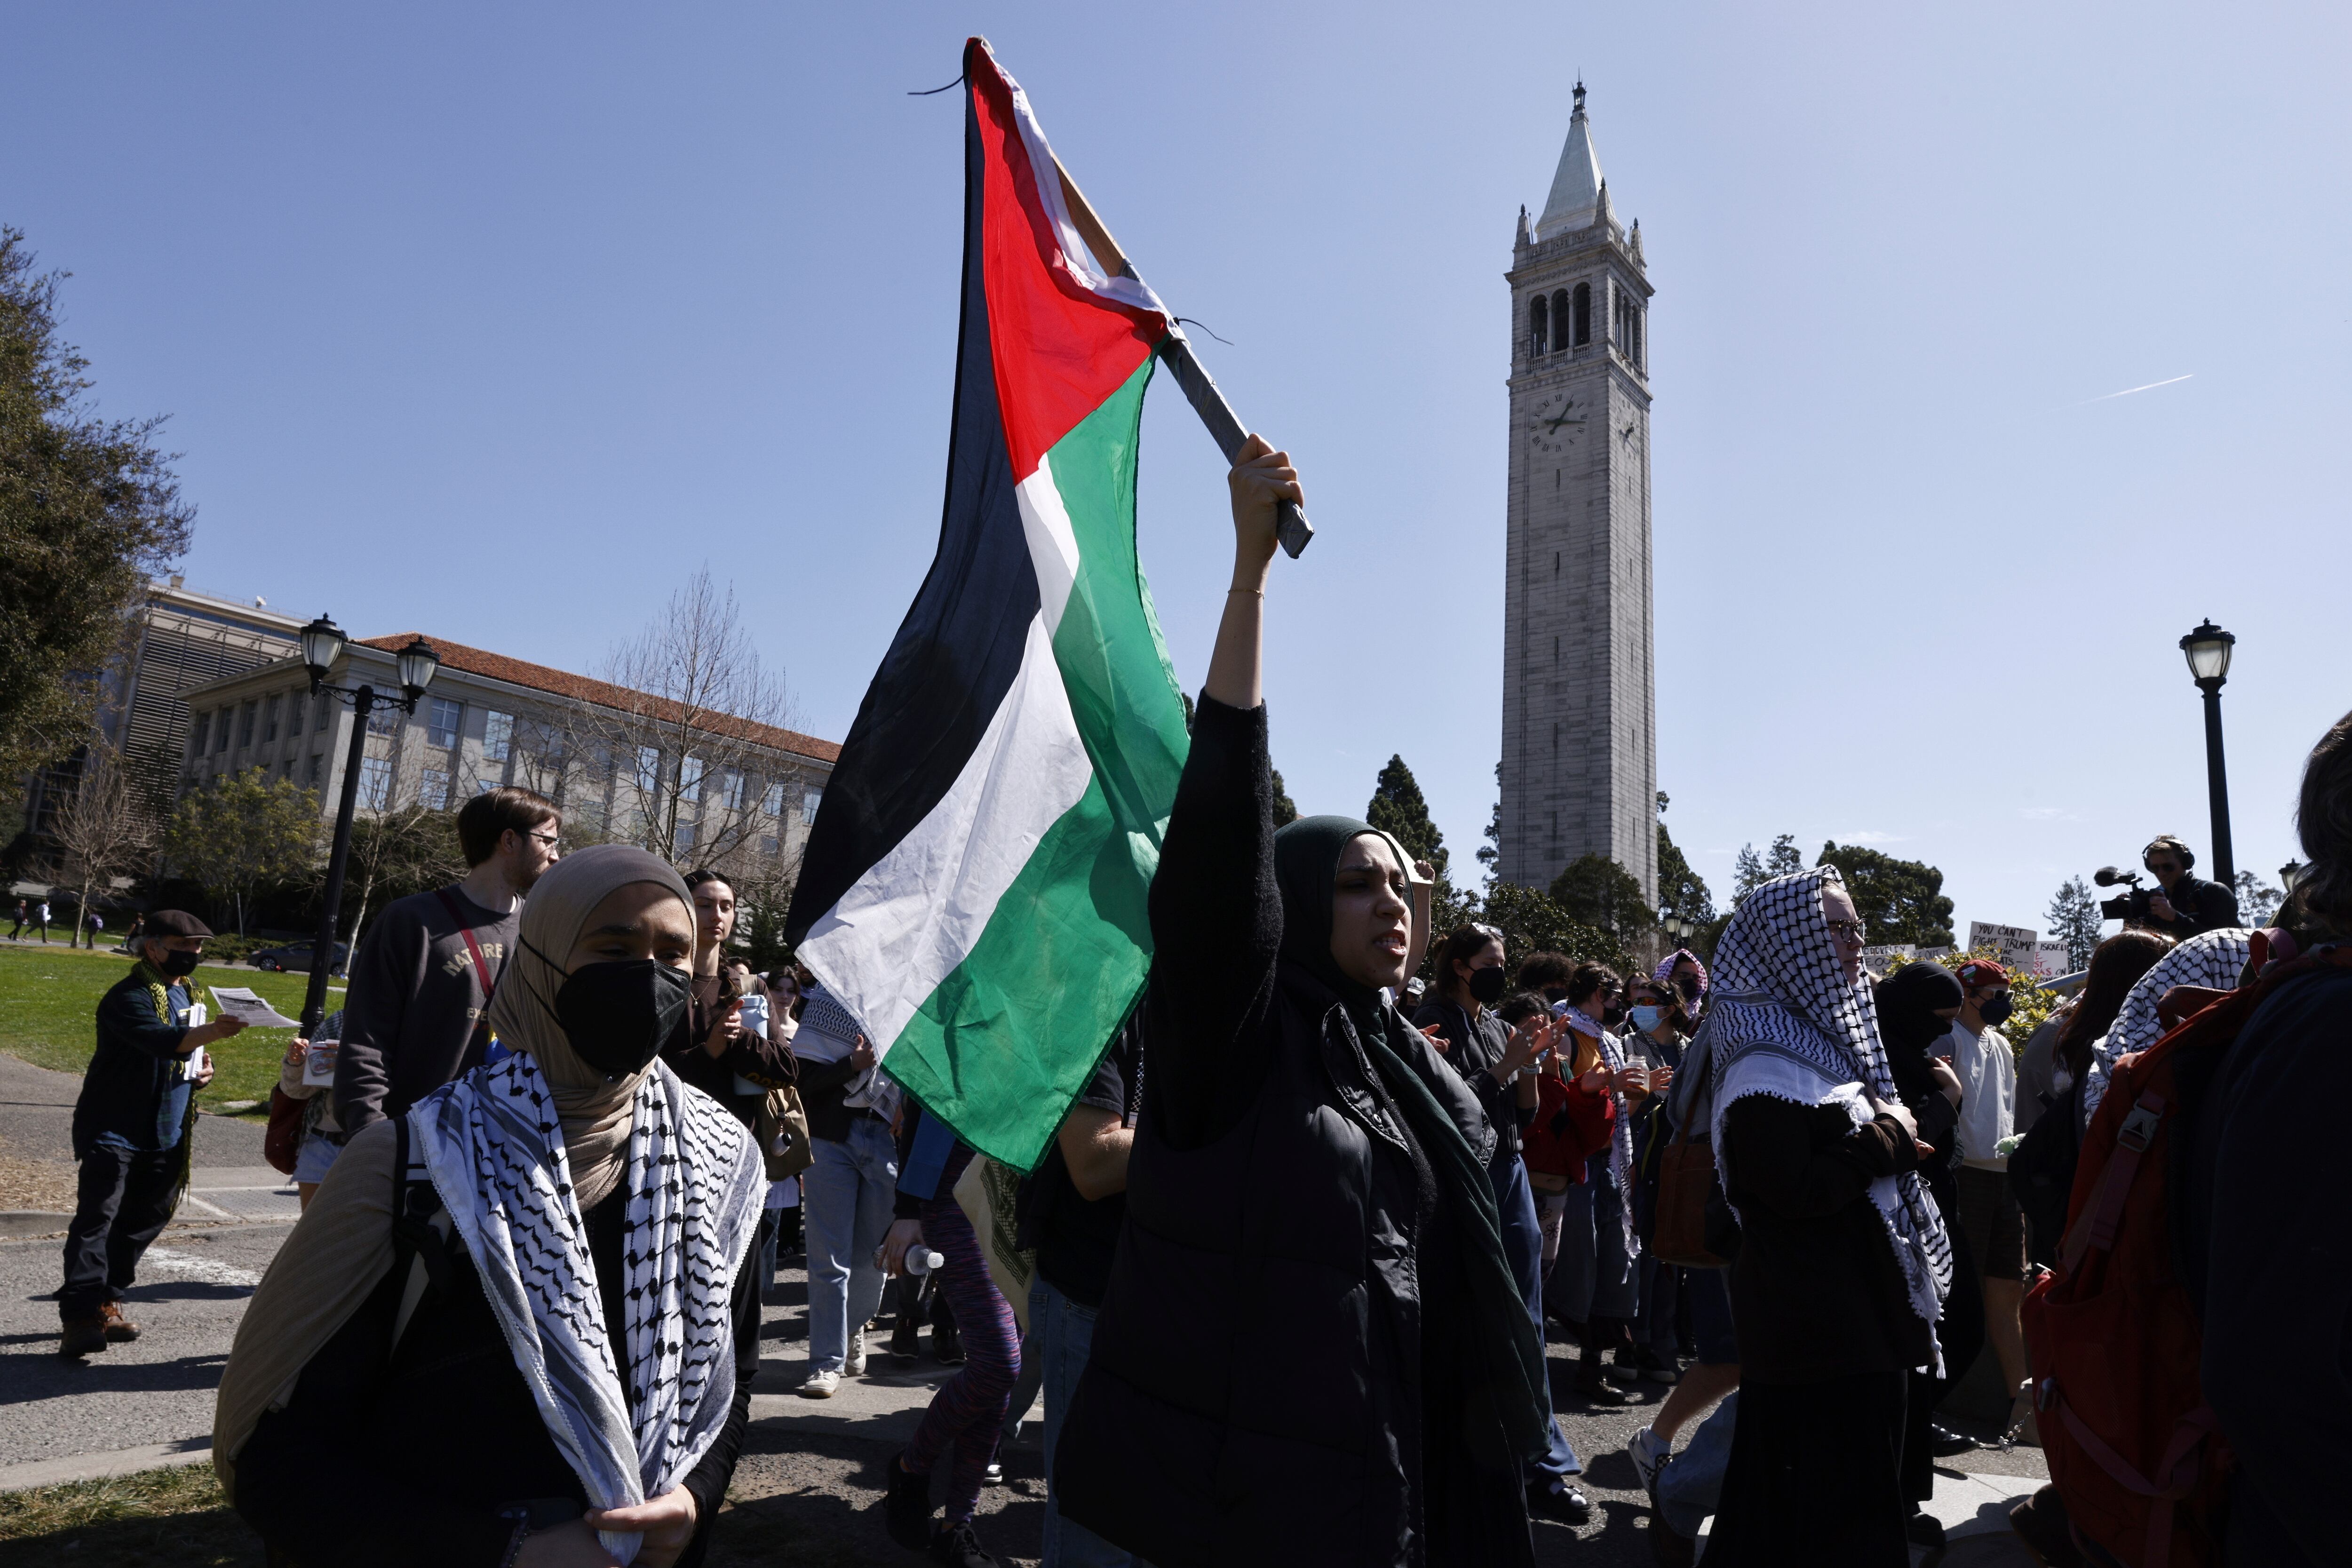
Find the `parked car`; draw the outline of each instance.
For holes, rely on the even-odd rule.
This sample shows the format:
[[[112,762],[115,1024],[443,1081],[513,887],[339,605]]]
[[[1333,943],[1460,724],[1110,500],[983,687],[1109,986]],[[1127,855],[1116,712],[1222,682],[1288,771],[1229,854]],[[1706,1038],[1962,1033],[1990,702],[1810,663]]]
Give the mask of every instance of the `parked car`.
[[[309,973],[313,965],[314,941],[303,941],[255,951],[248,959],[254,966],[266,971]],[[346,977],[350,953],[349,943],[338,942],[334,948],[331,973],[337,978]]]

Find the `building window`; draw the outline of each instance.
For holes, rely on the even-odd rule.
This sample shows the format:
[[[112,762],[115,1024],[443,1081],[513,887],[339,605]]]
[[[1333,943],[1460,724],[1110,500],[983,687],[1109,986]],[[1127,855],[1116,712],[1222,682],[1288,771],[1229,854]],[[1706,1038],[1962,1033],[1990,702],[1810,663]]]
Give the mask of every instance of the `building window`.
[[[694,847],[696,831],[695,825],[689,821],[680,821],[675,825],[673,834],[673,855],[681,858],[688,854]]]
[[[658,748],[641,745],[636,751],[635,784],[640,793],[651,794],[657,788],[660,781],[662,754]]]
[[[690,802],[698,801],[700,797],[700,788],[704,773],[704,764],[701,759],[689,754],[682,758],[679,775],[679,795],[682,800]]]
[[[373,708],[368,716],[367,732],[372,735],[390,736],[397,733],[400,724],[399,710],[386,705],[380,705]]]
[[[460,731],[463,711],[463,703],[438,698],[430,699],[428,723],[428,742],[436,747],[446,748],[456,745]]]
[[[207,712],[196,715],[194,723],[191,754],[199,758],[206,752],[210,734],[211,714]]]
[[[237,743],[240,748],[249,747],[252,742],[258,703],[249,702],[243,706],[240,715]]]
[[[482,753],[484,761],[502,763],[509,759],[515,720],[512,715],[491,710],[486,713]]]
[[[780,854],[780,841],[777,836],[772,834],[762,836],[760,841],[762,853],[772,856]]]
[[[314,787],[321,783],[324,758],[322,754],[315,753],[310,757],[308,766],[308,783]]]
[[[1591,340],[1591,287],[1586,283],[1578,283],[1573,291],[1571,307],[1572,343],[1577,346],[1586,345]]]
[[[743,790],[743,776],[739,770],[729,768],[722,771],[720,781],[721,804],[728,811],[740,810]]]
[[[804,821],[813,821],[817,814],[823,796],[823,790],[816,788],[805,788],[803,795],[802,814]]]
[[[382,757],[366,757],[362,759],[358,791],[358,804],[362,808],[380,812],[387,808],[391,788],[392,768],[390,759]]]
[[[278,737],[283,699],[279,696],[274,696],[268,700],[263,721],[262,738],[264,742],[274,742]]]
[[[438,811],[446,809],[448,803],[449,775],[446,770],[428,767],[421,770],[418,803],[426,808]]]
[[[1549,309],[1546,297],[1538,294],[1532,300],[1529,307],[1529,334],[1530,354],[1540,357],[1548,352]]]
[[[230,745],[235,710],[232,707],[219,710],[215,743],[215,753],[226,752]]]
[[[779,817],[782,813],[784,786],[782,782],[772,782],[768,785],[762,797],[761,807],[763,814],[770,817]]]
[[[332,699],[322,691],[314,706],[313,730],[321,731],[326,730],[334,704]]]
[[[499,781],[493,777],[477,775],[474,782],[474,795],[480,795],[499,787]]]
[[[298,691],[289,699],[289,716],[287,732],[289,740],[303,732],[305,694]]]

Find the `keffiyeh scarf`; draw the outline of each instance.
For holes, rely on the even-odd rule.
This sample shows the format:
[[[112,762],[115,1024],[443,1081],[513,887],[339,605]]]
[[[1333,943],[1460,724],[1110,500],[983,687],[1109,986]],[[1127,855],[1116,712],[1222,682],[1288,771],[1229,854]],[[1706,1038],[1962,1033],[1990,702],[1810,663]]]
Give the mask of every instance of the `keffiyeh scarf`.
[[[1671,985],[1674,971],[1678,964],[1686,961],[1696,968],[1699,993],[1697,1001],[1689,1005],[1694,1012],[1698,1002],[1704,1002],[1707,995],[1710,981],[1707,968],[1689,948],[1678,948],[1660,961],[1650,975],[1653,983],[1661,985]]]
[[[558,1110],[533,1057],[520,1054],[457,1079],[409,1110],[413,1149],[467,1244],[490,1305],[550,1434],[597,1509],[632,1506],[673,1489],[701,1458],[728,1418],[736,1380],[731,1299],[735,1278],[758,1220],[765,1186],[763,1164],[740,1121],[715,1101],[690,1089],[658,1062],[637,1088],[621,1185],[625,1193],[625,1300],[631,1388],[622,1388],[582,1214],[573,1194]],[[641,1536],[604,1534],[604,1545],[623,1563],[633,1562]]]
[[[2203,932],[2181,942],[2144,973],[2128,993],[2109,1032],[2094,1044],[2082,1097],[2082,1125],[2086,1129],[2110,1083],[2116,1060],[2151,1047],[2165,1031],[2157,1009],[2167,991],[2184,985],[2221,990],[2235,989],[2251,953],[2251,932],[2236,928]]]
[[[1846,983],[1821,909],[1822,889],[1843,880],[1835,868],[1822,867],[1761,884],[1744,900],[1718,942],[1708,1012],[1690,1047],[1675,1097],[1678,1120],[1687,1119],[1698,1084],[1706,1084],[1718,1175],[1727,1194],[1732,1189],[1722,1139],[1725,1114],[1734,1102],[1751,1094],[1767,1094],[1804,1107],[1837,1103],[1859,1128],[1874,1119],[1869,1098],[1896,1102],[1898,1095],[1879,1035],[1873,994],[1867,982]],[[1882,1219],[1913,1310],[1931,1327],[1939,1321],[1952,1275],[1951,1246],[1941,1217],[1916,1171],[1873,1180],[1868,1197]]]
[[[1627,1258],[1640,1255],[1634,1232],[1631,1114],[1622,1094],[1610,1090],[1614,1108],[1610,1163],[1611,1177],[1617,1192]],[[1595,1040],[1604,1067],[1612,1075],[1629,1064],[1615,1037],[1580,1010],[1565,1001],[1555,1005],[1555,1013],[1575,1031]]]

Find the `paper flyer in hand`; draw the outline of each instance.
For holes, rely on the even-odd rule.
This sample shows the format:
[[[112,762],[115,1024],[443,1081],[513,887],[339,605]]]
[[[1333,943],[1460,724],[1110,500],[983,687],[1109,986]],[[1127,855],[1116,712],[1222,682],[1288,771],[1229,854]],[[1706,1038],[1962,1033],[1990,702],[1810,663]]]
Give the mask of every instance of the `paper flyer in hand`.
[[[212,986],[208,988],[225,1016],[237,1018],[247,1026],[259,1027],[299,1027],[299,1021],[280,1016],[268,1003],[249,988]]]

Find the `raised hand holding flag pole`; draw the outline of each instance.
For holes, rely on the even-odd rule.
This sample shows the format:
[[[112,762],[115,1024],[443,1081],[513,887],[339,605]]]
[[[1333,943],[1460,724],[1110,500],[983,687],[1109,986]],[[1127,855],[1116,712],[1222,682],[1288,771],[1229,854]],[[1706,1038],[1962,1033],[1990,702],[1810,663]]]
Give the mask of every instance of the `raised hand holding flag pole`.
[[[1140,994],[1152,953],[1146,900],[1187,749],[1181,699],[1135,551],[1135,478],[1142,399],[1156,360],[1169,364],[1229,457],[1240,461],[1247,438],[1178,329],[1061,170],[1023,92],[977,37],[966,45],[966,234],[957,382],[940,542],[933,564],[869,688],[813,826],[785,933],[799,956],[856,1020],[890,1076],[973,1147],[1025,1170],[1032,1166]],[[1311,534],[1294,500],[1277,528],[1294,556]]]

